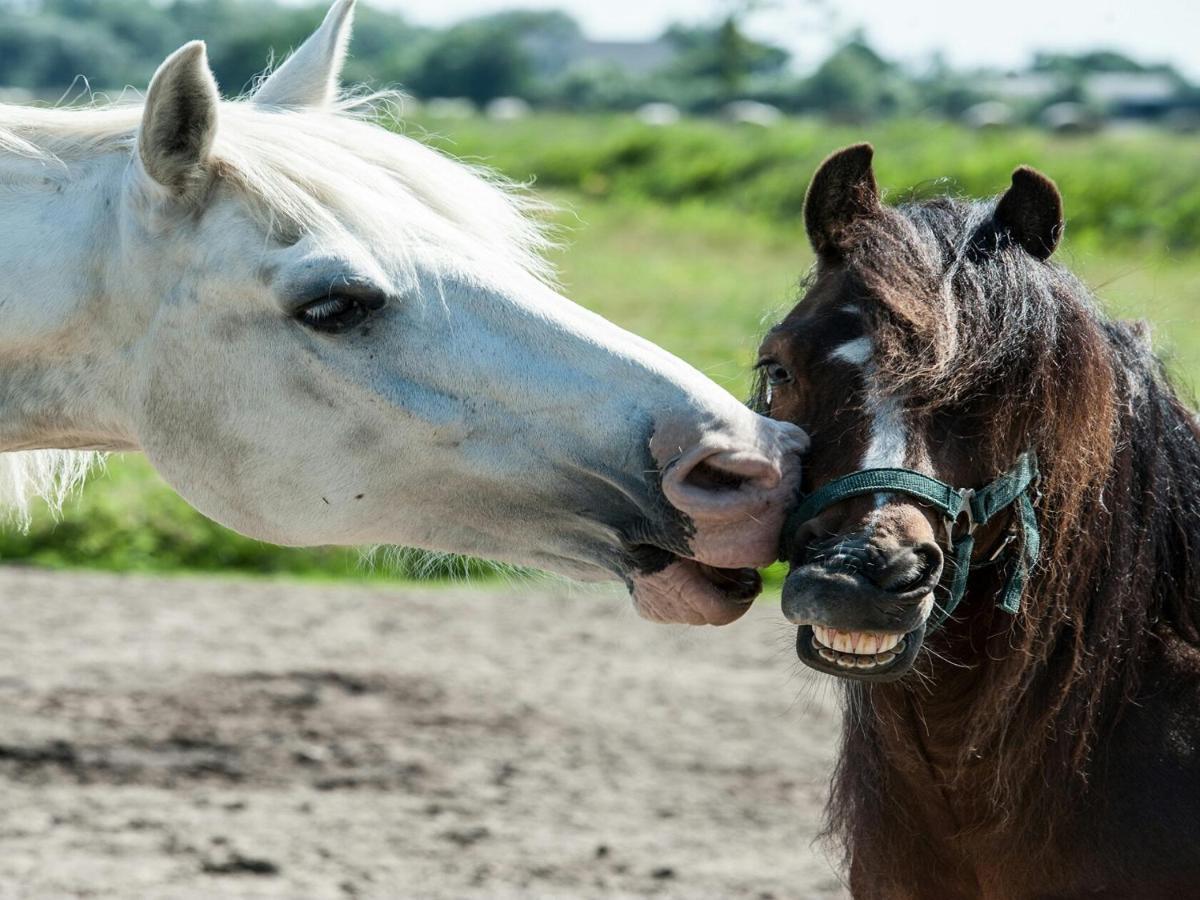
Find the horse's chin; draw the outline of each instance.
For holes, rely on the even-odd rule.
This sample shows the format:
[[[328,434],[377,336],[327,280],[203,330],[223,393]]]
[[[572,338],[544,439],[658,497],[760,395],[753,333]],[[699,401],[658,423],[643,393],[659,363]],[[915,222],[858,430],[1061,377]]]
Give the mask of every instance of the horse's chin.
[[[629,578],[634,602],[640,614],[649,620],[668,623],[724,625],[742,617],[762,588],[762,581],[757,571],[751,568],[716,568],[689,559],[677,558],[655,573],[635,573]]]

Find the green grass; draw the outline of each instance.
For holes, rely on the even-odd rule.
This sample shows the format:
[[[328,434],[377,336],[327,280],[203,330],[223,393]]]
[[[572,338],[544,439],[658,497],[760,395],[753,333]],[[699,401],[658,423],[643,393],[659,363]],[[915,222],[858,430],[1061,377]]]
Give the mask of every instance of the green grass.
[[[758,336],[795,301],[797,280],[812,262],[798,217],[779,217],[713,196],[690,197],[668,205],[638,192],[614,189],[601,193],[553,192],[568,245],[556,255],[566,295],[685,358],[736,395],[746,396]],[[410,566],[382,575],[361,566],[357,550],[287,550],[241,538],[204,519],[179,500],[139,458],[114,458],[57,523],[42,510],[29,533],[0,532],[0,560],[55,566],[86,566],[122,570],[190,570],[302,575],[308,577],[411,577],[418,573]],[[1187,389],[1200,383],[1200,256],[1156,251],[1071,230],[1058,258],[1093,286],[1115,314],[1150,319],[1156,324],[1159,344]],[[948,144],[920,151],[921,159],[912,162],[919,144],[914,137],[908,161],[927,175],[946,170],[950,159],[963,171],[988,172],[977,177],[1001,181],[1022,147],[988,151],[1006,158],[970,159],[976,136],[951,131]],[[595,120],[563,120],[563,129],[545,134],[546,154],[565,153],[595,132]],[[1055,153],[1093,157],[1096,166],[1105,166],[1106,143],[1055,146]],[[466,123],[461,132],[481,141],[485,129],[502,136],[508,125]],[[887,168],[887,154],[881,152],[881,178],[895,186],[909,184],[903,171]],[[819,154],[850,136],[821,134]],[[908,134],[898,126],[879,141],[881,147]],[[1078,201],[1064,183],[1068,211]],[[521,170],[510,162],[507,170],[520,176]],[[507,154],[503,140],[492,142]],[[747,141],[757,133],[740,132]]]
[[[565,189],[596,198],[636,198],[671,204],[693,199],[718,204],[789,226],[798,220],[809,178],[823,157],[838,147],[868,139],[877,147],[876,168],[881,184],[899,199],[953,190],[976,198],[1003,191],[1014,166],[1030,163],[1057,180],[1068,200],[1069,232],[1077,242],[1113,246],[1135,243],[1176,251],[1200,250],[1200,155],[1195,137],[1152,131],[1125,132],[1086,137],[1057,136],[1034,130],[979,132],[942,122],[902,120],[852,128],[815,120],[792,119],[771,130],[696,120],[668,128],[648,127],[627,116],[538,116],[513,122],[420,120],[402,127],[461,157],[482,161],[520,180],[534,179],[544,188]]]

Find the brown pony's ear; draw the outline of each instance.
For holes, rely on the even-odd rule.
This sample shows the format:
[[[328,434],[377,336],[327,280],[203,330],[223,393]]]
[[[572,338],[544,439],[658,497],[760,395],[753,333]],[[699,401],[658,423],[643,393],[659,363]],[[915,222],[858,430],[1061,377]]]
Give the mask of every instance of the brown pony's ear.
[[[1011,186],[998,202],[993,216],[998,230],[1007,232],[1029,254],[1040,260],[1048,259],[1056,248],[1063,230],[1063,208],[1061,195],[1053,181],[1030,167],[1022,166],[1013,171]]]
[[[872,168],[873,146],[864,143],[845,148],[829,156],[820,166],[809,185],[805,202],[805,219],[807,232],[813,248],[819,257],[828,261],[840,261],[848,247],[848,226],[879,211],[881,207],[878,189]]]

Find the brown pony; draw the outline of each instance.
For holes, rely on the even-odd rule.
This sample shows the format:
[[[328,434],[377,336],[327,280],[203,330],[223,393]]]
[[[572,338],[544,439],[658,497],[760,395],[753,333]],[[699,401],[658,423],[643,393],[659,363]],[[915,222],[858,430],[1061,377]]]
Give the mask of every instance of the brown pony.
[[[884,489],[836,500],[786,529],[784,612],[799,628],[797,651],[807,665],[845,678],[847,697],[842,750],[829,805],[829,830],[845,848],[855,898],[1200,898],[1200,431],[1193,413],[1180,402],[1150,349],[1144,327],[1108,320],[1081,281],[1049,260],[1062,231],[1062,205],[1054,183],[1030,169],[1019,168],[1002,198],[981,202],[938,199],[889,209],[882,204],[871,167],[872,149],[862,144],[832,155],[814,176],[806,202],[806,226],[819,260],[802,301],[762,342],[760,406],[807,429],[814,441],[803,489],[811,493],[858,470],[919,473],[958,488],[985,488],[1027,454],[1040,462],[1041,481],[1029,489],[1042,547],[1035,566],[1019,549],[1030,540],[1013,505],[977,526],[966,515],[949,522],[938,508],[914,496]],[[962,602],[941,627],[933,628],[957,574],[952,546],[973,530]],[[1018,566],[1029,568],[1016,614],[996,606]]]

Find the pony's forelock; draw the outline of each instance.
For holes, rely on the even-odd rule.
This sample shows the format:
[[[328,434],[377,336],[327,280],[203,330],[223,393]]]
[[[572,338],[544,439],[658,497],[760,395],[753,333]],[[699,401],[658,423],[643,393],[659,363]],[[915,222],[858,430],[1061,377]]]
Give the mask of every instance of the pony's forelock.
[[[1104,314],[1086,287],[1065,268],[1036,260],[990,228],[994,203],[943,198],[902,207],[864,225],[859,246],[850,259],[851,271],[876,302],[868,303],[876,365],[884,388],[904,396],[909,406],[969,411],[989,423],[977,452],[999,471],[1008,467],[1017,453],[1039,449],[1051,468],[1056,460],[1072,461],[1047,473],[1045,488],[1061,529],[1070,529],[1089,492],[1096,493],[1107,478],[1116,439],[1115,366],[1103,335]]]

